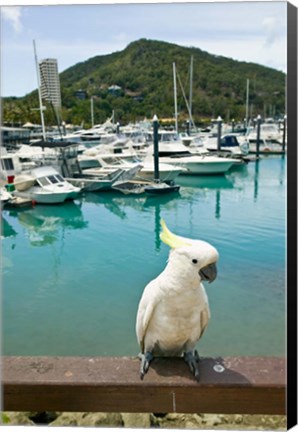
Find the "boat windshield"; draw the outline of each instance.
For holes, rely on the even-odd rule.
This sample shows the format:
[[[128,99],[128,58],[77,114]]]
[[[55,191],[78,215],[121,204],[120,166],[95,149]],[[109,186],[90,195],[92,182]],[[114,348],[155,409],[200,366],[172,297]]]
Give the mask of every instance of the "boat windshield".
[[[274,132],[278,131],[278,129],[275,125],[269,124],[262,124],[261,126],[261,130],[268,132]]]
[[[160,133],[162,134],[158,134],[159,138],[159,140],[163,142],[178,141],[179,138],[177,134],[175,133]]]
[[[114,157],[103,157],[102,160],[105,164],[110,165],[121,165],[122,163],[121,159]]]
[[[179,137],[176,132],[170,133],[172,132],[165,132],[167,133],[161,132],[159,132],[158,135],[158,140],[161,142],[166,142],[179,141]],[[146,136],[146,142],[148,143],[153,142],[153,135],[152,133],[148,133]]]
[[[47,185],[59,183],[64,182],[64,181],[63,177],[59,174],[54,174],[56,175],[52,175],[43,177],[37,179],[37,183],[38,182],[40,186],[47,186]]]

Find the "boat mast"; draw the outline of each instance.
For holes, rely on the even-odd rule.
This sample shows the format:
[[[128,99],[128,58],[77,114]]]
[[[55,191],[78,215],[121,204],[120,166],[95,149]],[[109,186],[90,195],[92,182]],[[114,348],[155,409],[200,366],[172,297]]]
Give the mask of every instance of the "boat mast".
[[[94,126],[94,109],[93,96],[91,96],[91,102],[90,100],[91,106],[91,125],[93,129]]]
[[[193,88],[192,90],[193,82],[193,56],[191,56],[190,69],[190,81],[189,98],[189,104],[190,117],[190,121],[192,117],[192,98]]]
[[[178,135],[178,121],[177,104],[177,91],[176,74],[176,67],[174,62],[173,64],[173,73],[174,91],[174,99],[175,117],[175,126],[176,132]]]
[[[40,86],[41,88],[39,69],[38,60],[36,50],[35,40],[33,40],[34,52],[36,68],[37,77],[38,87],[39,102],[40,110],[41,121],[42,129],[43,140],[45,141],[46,140],[45,121],[44,123],[43,109],[41,93],[41,91]]]
[[[246,129],[248,128],[248,124],[249,110],[249,79],[247,79],[247,83],[246,96]]]
[[[177,75],[178,79],[181,89],[186,105],[188,112],[190,120],[192,127],[196,127],[195,126],[192,116],[191,111],[190,105],[189,107],[189,102],[187,100],[183,86],[180,77],[178,73]]]

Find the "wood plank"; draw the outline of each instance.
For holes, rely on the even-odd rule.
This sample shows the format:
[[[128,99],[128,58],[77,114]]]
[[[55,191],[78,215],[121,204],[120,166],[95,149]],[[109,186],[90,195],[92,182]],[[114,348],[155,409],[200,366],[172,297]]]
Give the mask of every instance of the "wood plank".
[[[246,357],[202,358],[200,364],[201,379],[199,383],[195,381],[183,359],[155,359],[143,381],[139,377],[140,361],[136,358],[116,357],[2,357],[3,409],[9,411],[68,411],[119,412],[200,413],[285,414],[286,400],[286,386],[285,359],[268,357]]]

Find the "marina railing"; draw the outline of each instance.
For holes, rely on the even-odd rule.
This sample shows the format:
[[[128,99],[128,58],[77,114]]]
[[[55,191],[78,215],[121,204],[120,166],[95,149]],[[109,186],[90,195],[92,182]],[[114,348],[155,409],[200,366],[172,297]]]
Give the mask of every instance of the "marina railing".
[[[3,411],[38,411],[109,412],[208,413],[237,414],[286,414],[286,382],[285,359],[273,357],[246,357],[202,358],[200,364],[200,382],[195,381],[183,359],[154,359],[144,380],[140,380],[139,373],[140,362],[137,358],[123,357],[3,357],[2,358],[2,373]]]

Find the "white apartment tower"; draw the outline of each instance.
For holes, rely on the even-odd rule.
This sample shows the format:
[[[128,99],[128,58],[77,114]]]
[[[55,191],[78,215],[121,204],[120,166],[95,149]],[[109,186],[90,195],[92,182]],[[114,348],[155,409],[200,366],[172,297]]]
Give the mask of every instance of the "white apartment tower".
[[[41,90],[41,95],[42,99],[52,102],[53,106],[58,109],[61,109],[61,96],[60,83],[58,69],[57,60],[49,58],[50,59],[44,59],[39,62],[39,66]]]

